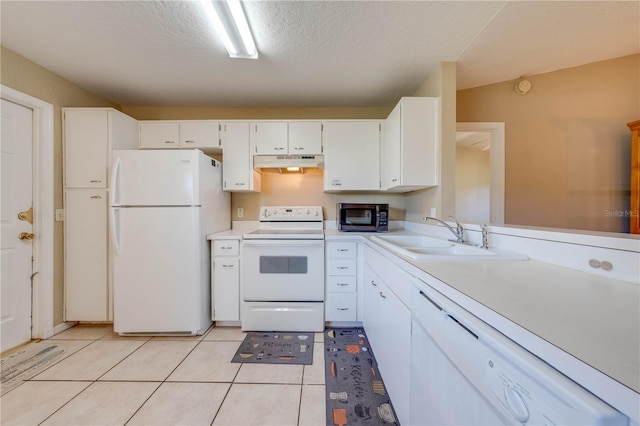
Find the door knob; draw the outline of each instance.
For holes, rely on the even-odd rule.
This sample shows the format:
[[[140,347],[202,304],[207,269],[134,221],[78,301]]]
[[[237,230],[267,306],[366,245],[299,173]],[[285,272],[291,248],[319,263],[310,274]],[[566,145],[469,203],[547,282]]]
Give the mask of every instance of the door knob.
[[[24,221],[25,221],[32,225],[33,223],[33,209],[32,207],[27,210],[18,213],[18,219]]]
[[[19,239],[22,240],[33,240],[35,236],[35,234],[26,232],[21,232],[19,235]]]

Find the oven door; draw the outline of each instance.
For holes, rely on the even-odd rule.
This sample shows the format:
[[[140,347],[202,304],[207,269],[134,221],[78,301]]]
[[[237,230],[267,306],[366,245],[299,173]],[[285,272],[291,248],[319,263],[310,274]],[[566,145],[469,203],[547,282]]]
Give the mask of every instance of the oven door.
[[[324,240],[243,240],[242,255],[242,292],[244,301],[324,301]]]

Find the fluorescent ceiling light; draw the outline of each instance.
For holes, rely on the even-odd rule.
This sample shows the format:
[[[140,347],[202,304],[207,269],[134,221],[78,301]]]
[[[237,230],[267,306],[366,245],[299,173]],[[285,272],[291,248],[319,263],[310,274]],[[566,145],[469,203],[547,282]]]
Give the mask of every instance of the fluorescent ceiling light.
[[[223,43],[231,58],[241,58],[258,59],[258,53],[248,23],[244,14],[240,0],[202,0],[203,6],[219,37],[222,39]]]

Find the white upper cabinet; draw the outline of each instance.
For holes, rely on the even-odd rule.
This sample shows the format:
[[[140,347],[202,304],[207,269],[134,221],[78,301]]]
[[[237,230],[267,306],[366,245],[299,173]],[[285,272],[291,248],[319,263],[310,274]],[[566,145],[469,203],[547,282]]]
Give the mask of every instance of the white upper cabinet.
[[[406,192],[438,185],[437,172],[437,157],[439,142],[438,108],[439,98],[412,97],[401,99],[386,120],[384,136],[381,142],[381,171],[382,189],[394,192]]]
[[[251,143],[255,155],[284,155],[295,154],[304,155],[306,154],[313,155],[322,153],[322,122],[272,121],[263,121],[259,122],[252,122]]]
[[[380,191],[380,145],[381,123],[377,121],[336,121],[334,122],[325,122],[323,132],[325,156],[324,190],[328,192],[339,191]]]
[[[220,124],[217,121],[203,120],[201,121],[182,121],[179,123],[180,143],[180,148],[196,148],[200,149],[215,148],[221,149],[221,141],[219,135]]]
[[[311,122],[297,121],[295,122],[289,122],[288,126],[289,132],[288,144],[289,148],[289,154],[311,154],[322,154],[322,133],[323,125],[319,122]]]
[[[221,142],[219,134],[220,125],[217,121],[207,120],[196,120],[192,121],[141,121],[139,126],[140,132],[140,142],[139,147],[142,149],[188,149],[192,148],[207,149],[221,149]]]
[[[250,122],[233,122],[221,123],[221,136],[223,151],[223,189],[226,191],[260,191],[260,174],[254,171],[252,163],[252,157],[250,153]]]
[[[64,162],[65,188],[108,188],[108,172],[110,164],[110,150],[115,149],[131,149],[137,146],[137,132],[138,122],[134,119],[123,114],[118,111],[107,108],[64,108]]]

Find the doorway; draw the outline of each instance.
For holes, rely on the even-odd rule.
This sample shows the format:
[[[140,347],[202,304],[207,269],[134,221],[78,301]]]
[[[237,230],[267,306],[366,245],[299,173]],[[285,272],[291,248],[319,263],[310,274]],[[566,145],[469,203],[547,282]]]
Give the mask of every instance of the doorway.
[[[456,147],[456,209],[455,216],[464,222],[479,223],[490,223],[496,225],[504,225],[505,169],[505,127],[503,122],[458,122],[456,126]]]
[[[3,85],[0,89],[3,105],[5,101],[31,112],[31,143],[32,157],[29,168],[31,169],[32,225],[30,233],[34,234],[31,249],[32,260],[30,282],[31,313],[30,324],[30,338],[47,338],[53,336],[53,236],[54,232],[53,221],[54,210],[53,193],[53,105]],[[14,191],[13,184],[6,174],[9,168],[2,164],[2,208],[9,207],[4,200]],[[1,267],[3,286],[3,309],[4,305],[5,279],[9,280],[7,273],[7,265],[3,256]],[[17,212],[2,211],[2,217],[17,217]],[[6,349],[3,342],[2,351]],[[28,232],[21,230],[16,237],[22,232]]]

